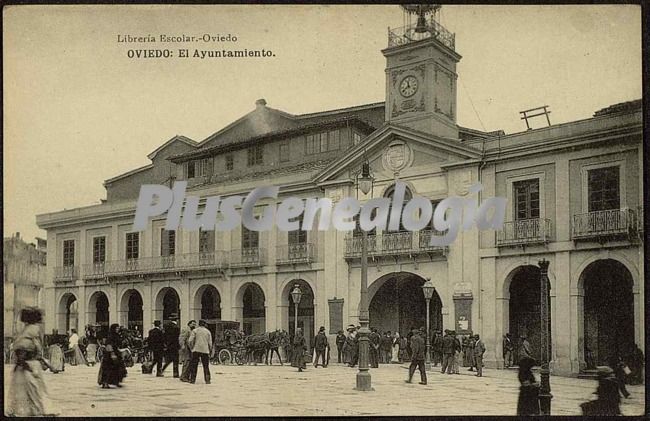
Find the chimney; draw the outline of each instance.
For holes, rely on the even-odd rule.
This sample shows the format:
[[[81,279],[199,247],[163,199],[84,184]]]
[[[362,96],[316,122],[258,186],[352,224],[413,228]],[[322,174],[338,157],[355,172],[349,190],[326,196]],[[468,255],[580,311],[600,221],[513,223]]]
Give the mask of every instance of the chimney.
[[[265,99],[259,99],[255,102],[256,108],[258,108],[265,107],[267,103]]]

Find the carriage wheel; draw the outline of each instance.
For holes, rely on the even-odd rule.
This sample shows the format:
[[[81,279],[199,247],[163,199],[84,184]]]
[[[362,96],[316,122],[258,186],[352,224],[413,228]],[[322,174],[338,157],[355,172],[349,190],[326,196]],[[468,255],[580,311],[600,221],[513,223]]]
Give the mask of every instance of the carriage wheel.
[[[237,352],[236,354],[235,352],[235,361],[237,364],[238,365],[244,365],[246,361],[245,360],[241,354],[241,352]]]
[[[231,364],[232,362],[232,355],[228,349],[223,349],[219,352],[218,356],[218,360],[222,365]]]

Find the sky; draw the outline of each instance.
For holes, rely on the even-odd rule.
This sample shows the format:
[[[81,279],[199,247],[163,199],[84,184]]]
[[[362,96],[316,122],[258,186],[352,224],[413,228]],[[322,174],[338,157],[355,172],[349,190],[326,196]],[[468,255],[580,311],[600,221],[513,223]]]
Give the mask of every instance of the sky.
[[[264,98],[270,107],[298,114],[385,101],[385,59],[380,51],[387,47],[387,28],[403,26],[404,14],[399,6],[240,6],[228,5],[174,6],[67,6],[13,6],[3,8],[3,71],[4,131],[3,135],[4,227],[5,237],[17,231],[28,241],[47,235],[36,226],[35,215],[99,203],[106,195],[102,181],[151,162],[146,156],[177,133],[199,141],[255,108],[255,100]],[[595,111],[612,104],[642,98],[641,7],[634,5],[512,6],[444,6],[442,7],[441,23],[456,36],[456,51],[463,57],[458,66],[458,125],[482,130],[516,132],[526,129],[518,111],[549,104],[553,124],[591,117]],[[271,49],[274,57],[222,59],[129,59],[127,50],[143,48],[196,49]],[[236,36],[238,42],[184,43],[118,43],[118,35],[146,36],[153,35]]]

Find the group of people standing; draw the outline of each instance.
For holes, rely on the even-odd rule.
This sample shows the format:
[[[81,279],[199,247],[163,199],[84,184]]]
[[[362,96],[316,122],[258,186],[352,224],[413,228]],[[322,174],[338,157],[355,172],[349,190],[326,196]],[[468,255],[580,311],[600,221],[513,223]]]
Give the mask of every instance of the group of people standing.
[[[474,371],[476,368],[477,376],[482,378],[483,362],[483,356],[486,350],[483,342],[478,334],[463,336],[457,335],[455,331],[446,329],[443,336],[440,332],[435,332],[432,342],[433,359],[433,366],[441,365],[441,372],[449,374],[460,374],[460,367],[469,367],[468,371]]]

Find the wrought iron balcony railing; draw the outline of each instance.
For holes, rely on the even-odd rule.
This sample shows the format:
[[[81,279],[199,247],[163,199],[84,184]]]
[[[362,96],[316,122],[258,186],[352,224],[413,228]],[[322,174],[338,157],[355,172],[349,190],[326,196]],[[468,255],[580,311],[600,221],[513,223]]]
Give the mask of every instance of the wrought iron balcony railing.
[[[450,49],[455,51],[455,34],[450,32],[440,24],[432,19],[426,22],[427,32],[417,33],[415,31],[417,24],[408,25],[403,27],[388,29],[388,47],[393,47],[419,41],[423,39],[434,38]]]
[[[314,243],[299,243],[297,244],[292,244],[277,246],[276,253],[276,263],[279,265],[283,264],[306,263],[310,263],[314,261]]]
[[[541,243],[547,243],[551,237],[551,224],[550,219],[536,218],[506,222],[504,224],[503,230],[497,232],[497,246],[523,245]]]
[[[608,237],[625,236],[633,234],[639,229],[639,219],[643,225],[642,219],[631,209],[614,209],[612,210],[597,211],[573,215],[572,234],[572,239],[585,239],[601,237]]]
[[[443,254],[447,252],[447,247],[431,246],[429,243],[432,235],[440,236],[444,233],[430,230],[423,230],[413,232],[405,232],[385,233],[377,235],[369,235],[367,238],[367,248],[369,256],[388,256],[409,255],[421,253],[438,253]],[[346,243],[345,258],[357,258],[361,256],[362,236],[353,236],[349,235],[346,239]]]
[[[54,275],[55,281],[70,281],[78,279],[79,275],[79,266],[61,266],[59,267],[55,267],[55,271]]]
[[[192,253],[176,255],[164,256],[147,257],[135,259],[127,259],[110,261],[100,264],[92,264],[84,266],[84,278],[89,279],[108,276],[151,273],[180,270],[205,269],[221,269],[228,266],[228,262],[227,253],[223,251]]]
[[[236,249],[232,250],[231,255],[230,267],[250,267],[263,266],[266,261],[266,249],[257,247],[258,248],[252,248]]]

